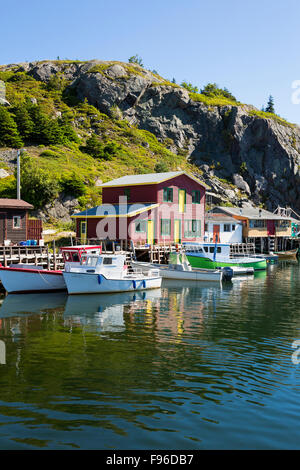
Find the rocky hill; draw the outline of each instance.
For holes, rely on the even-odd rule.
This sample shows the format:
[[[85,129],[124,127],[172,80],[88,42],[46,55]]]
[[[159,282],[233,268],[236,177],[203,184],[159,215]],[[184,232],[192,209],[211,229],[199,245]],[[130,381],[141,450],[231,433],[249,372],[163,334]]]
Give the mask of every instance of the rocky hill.
[[[299,169],[300,153],[300,128],[273,114],[262,112],[251,106],[218,96],[205,96],[200,93],[193,93],[135,64],[97,61],[44,61],[32,63],[14,64],[0,67],[0,78],[6,85],[6,103],[2,105],[15,116],[17,104],[29,98],[32,106],[40,105],[44,111],[61,125],[70,125],[78,137],[72,140],[70,130],[64,131],[65,140],[38,142],[37,137],[23,135],[23,142],[29,155],[35,159],[35,164],[51,172],[59,181],[62,174],[72,171],[81,177],[90,190],[74,201],[61,185],[60,195],[49,201],[45,216],[63,217],[63,206],[69,206],[66,215],[78,205],[82,207],[99,203],[101,196],[97,183],[131,172],[150,172],[156,169],[186,169],[201,177],[211,188],[209,201],[224,204],[241,204],[247,201],[273,210],[279,205],[284,206],[288,205],[300,211],[300,174]],[[9,173],[14,155],[8,145],[0,150],[0,159],[6,162],[2,168]],[[59,203],[61,209],[53,212],[53,207]]]

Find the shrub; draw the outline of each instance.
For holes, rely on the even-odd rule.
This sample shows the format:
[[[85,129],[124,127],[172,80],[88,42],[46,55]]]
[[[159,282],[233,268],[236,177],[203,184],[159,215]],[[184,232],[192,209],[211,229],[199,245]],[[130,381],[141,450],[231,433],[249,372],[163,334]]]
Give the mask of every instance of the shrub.
[[[93,156],[92,157],[106,160],[110,160],[118,154],[122,149],[120,145],[115,141],[111,141],[105,144],[101,143],[94,133],[86,142],[86,146],[85,148],[86,152]]]
[[[181,86],[189,91],[189,92],[194,93],[198,93],[199,91],[198,87],[194,86],[190,83],[188,83],[184,81],[181,84]]]
[[[60,181],[60,186],[62,190],[65,194],[71,195],[75,197],[80,197],[85,195],[87,191],[86,192],[86,187],[83,180],[78,176],[74,173],[70,176],[67,176],[63,177]]]
[[[170,171],[167,163],[163,161],[157,162],[154,168],[154,171],[157,173],[161,173]]]
[[[22,196],[25,200],[33,205],[37,209],[42,208],[46,204],[54,200],[58,196],[59,190],[58,182],[54,178],[50,176],[48,172],[37,167],[34,161],[28,155],[23,155],[21,159],[21,186]]]

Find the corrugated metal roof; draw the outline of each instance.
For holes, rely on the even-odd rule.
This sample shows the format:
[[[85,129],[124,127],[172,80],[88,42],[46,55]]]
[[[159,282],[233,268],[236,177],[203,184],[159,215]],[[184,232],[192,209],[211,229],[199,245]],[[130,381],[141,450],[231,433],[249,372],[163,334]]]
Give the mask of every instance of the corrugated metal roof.
[[[16,199],[0,198],[0,208],[10,208],[33,209],[33,206],[25,201],[20,199]]]
[[[229,215],[216,213],[207,213],[205,216],[205,221],[210,222],[223,222],[238,223],[242,223],[242,222],[235,219]]]
[[[79,217],[83,218],[88,217],[105,217],[122,216],[126,217],[135,215],[136,213],[140,213],[145,211],[150,210],[158,206],[158,204],[140,204],[136,203],[131,205],[123,204],[118,205],[106,204],[100,205],[72,215],[72,217]]]
[[[273,213],[263,209],[250,207],[241,207],[243,208],[235,207],[226,207],[221,206],[214,208],[214,210],[218,209],[228,214],[244,217],[250,219],[274,220],[292,220],[292,218],[290,217],[279,216],[279,215]]]
[[[202,182],[195,177],[183,171],[176,171],[172,172],[154,173],[133,175],[129,175],[118,178],[107,182],[101,185],[101,187],[111,187],[126,186],[130,186],[146,184],[157,184],[175,177],[184,174],[200,184],[204,187],[209,188],[206,184]]]
[[[183,173],[182,171],[177,171],[175,172],[153,173],[145,174],[129,175],[118,178],[107,182],[101,185],[102,187],[111,186],[133,185],[149,183],[147,184],[154,184],[177,176]]]

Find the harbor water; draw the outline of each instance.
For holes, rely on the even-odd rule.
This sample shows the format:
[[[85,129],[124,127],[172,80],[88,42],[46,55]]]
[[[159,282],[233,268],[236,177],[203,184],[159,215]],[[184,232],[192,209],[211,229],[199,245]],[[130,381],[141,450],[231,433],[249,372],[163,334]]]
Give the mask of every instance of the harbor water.
[[[229,283],[199,283],[163,280],[161,289],[151,291],[108,295],[68,296],[64,293],[3,295],[0,312],[0,449],[295,449],[300,449],[300,356],[296,340],[300,340],[300,270],[298,262],[282,262],[268,266],[268,271],[234,279]]]

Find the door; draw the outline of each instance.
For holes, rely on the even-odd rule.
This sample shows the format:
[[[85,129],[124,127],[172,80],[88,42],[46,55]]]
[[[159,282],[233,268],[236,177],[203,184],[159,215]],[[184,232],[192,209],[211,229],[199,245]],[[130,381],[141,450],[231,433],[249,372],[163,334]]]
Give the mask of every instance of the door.
[[[220,225],[213,225],[213,242],[216,243],[220,242]]]
[[[274,236],[275,234],[275,221],[273,220],[267,220],[267,226],[268,236]]]
[[[185,211],[185,209],[186,193],[184,189],[179,189],[179,211],[180,213],[184,213]]]
[[[179,243],[181,240],[181,234],[180,232],[181,224],[180,220],[175,220],[174,223],[174,241],[175,243]]]
[[[87,235],[87,225],[86,221],[81,221],[80,224],[80,235],[81,241],[82,243],[86,243]]]
[[[154,232],[154,224],[152,220],[148,220],[147,223],[147,243],[149,244],[153,244]]]

